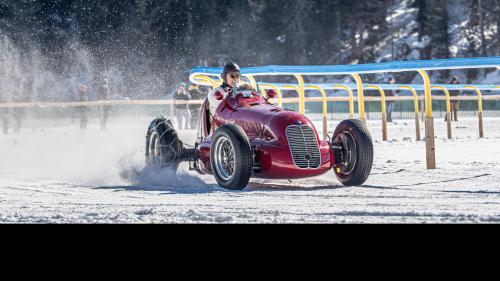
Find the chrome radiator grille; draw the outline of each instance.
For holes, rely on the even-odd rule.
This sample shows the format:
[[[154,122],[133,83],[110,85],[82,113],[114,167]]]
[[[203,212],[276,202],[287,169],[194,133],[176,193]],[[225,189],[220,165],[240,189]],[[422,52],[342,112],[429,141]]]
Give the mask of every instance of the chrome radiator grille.
[[[296,166],[303,169],[316,169],[320,167],[321,163],[321,158],[320,151],[317,138],[315,133],[313,129],[309,126],[299,126],[295,125],[287,128],[286,133],[288,140],[293,159]]]

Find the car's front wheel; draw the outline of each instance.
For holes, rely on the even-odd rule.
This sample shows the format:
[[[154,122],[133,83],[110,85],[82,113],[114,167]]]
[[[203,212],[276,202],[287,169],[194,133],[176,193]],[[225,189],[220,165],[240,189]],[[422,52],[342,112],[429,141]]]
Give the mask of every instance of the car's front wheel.
[[[211,165],[215,178],[220,186],[226,189],[233,190],[243,190],[248,184],[252,175],[253,165],[253,155],[250,143],[244,131],[238,125],[224,125],[217,129],[212,140],[211,149]]]
[[[335,151],[336,164],[334,168],[336,176],[343,185],[348,186],[359,186],[365,183],[371,173],[374,156],[373,142],[370,134],[365,124],[360,120],[345,120],[339,124],[335,131],[333,139],[333,144]]]

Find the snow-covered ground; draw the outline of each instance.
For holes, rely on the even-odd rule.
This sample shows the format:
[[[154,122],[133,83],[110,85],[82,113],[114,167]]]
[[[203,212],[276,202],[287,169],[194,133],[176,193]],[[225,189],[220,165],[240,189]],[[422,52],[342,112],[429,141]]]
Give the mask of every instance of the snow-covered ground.
[[[370,121],[369,126],[375,139],[376,158],[373,173],[364,187],[343,188],[332,174],[312,179],[293,181],[253,181],[246,191],[232,192],[218,188],[211,177],[197,175],[187,171],[185,166],[177,176],[171,172],[144,170],[144,135],[148,119],[121,119],[112,121],[109,131],[101,132],[94,123],[86,132],[79,131],[77,124],[60,126],[28,127],[19,135],[0,135],[0,223],[15,223],[435,223],[500,223],[500,136],[499,119],[486,119],[486,139],[478,139],[477,120],[469,119],[454,125],[455,141],[444,140],[446,129],[443,120],[436,120],[438,170],[425,170],[425,144],[416,141],[413,121],[398,121],[389,127],[390,142],[381,142],[381,122]],[[195,132],[182,132],[183,139],[189,140]]]

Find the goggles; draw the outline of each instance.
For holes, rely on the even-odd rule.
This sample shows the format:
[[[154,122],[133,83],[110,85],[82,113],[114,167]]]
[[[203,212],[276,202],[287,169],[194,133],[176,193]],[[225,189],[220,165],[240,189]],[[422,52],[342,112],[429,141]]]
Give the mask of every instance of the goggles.
[[[241,74],[239,73],[230,73],[229,76],[233,79],[237,79],[241,78]]]

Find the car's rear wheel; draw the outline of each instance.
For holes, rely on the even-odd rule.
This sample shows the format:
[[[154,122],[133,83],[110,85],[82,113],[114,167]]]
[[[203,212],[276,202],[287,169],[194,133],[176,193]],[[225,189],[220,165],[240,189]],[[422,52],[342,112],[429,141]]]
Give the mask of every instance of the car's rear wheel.
[[[334,168],[336,176],[343,185],[348,186],[359,186],[365,183],[371,172],[373,163],[374,153],[373,142],[370,134],[365,124],[360,120],[345,120],[339,124],[334,134],[333,141],[333,145],[335,149],[336,164]]]
[[[159,117],[152,122],[148,129],[146,140],[145,157],[148,165],[154,165],[163,168],[168,168],[176,171],[181,160],[183,149],[183,143],[180,141],[176,131],[175,131],[171,122],[163,117]]]
[[[211,151],[211,165],[215,178],[220,186],[226,189],[233,190],[243,190],[248,184],[252,174],[253,164],[253,153],[248,138],[242,129],[236,125],[224,125],[217,129],[212,140]]]

